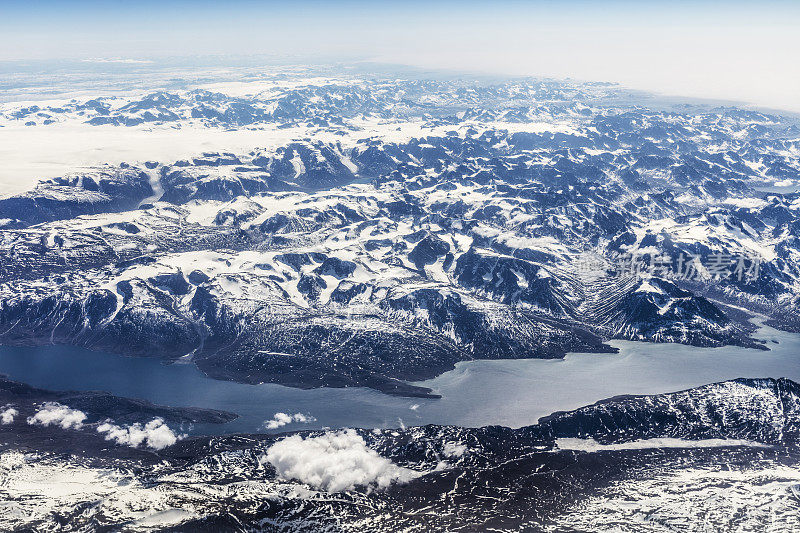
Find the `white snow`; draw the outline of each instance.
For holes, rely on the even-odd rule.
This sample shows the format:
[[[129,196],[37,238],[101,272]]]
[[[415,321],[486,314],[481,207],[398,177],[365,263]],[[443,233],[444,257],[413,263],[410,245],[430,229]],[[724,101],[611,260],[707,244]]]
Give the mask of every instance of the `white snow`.
[[[175,503],[181,498],[190,495],[186,486],[170,488],[162,484],[144,485],[128,471],[105,468],[93,468],[71,459],[13,452],[6,452],[0,455],[0,529],[8,531],[35,524],[36,530],[51,531],[62,529],[64,524],[58,523],[58,516],[68,515],[84,502],[91,502],[93,511],[101,515],[117,520],[131,522],[132,530],[151,529],[155,526],[173,526],[195,516],[191,498],[183,504],[186,508],[175,508]]]
[[[662,438],[644,439],[612,444],[601,444],[593,439],[561,438],[556,443],[559,449],[589,452],[662,448],[707,448],[733,446],[764,447],[770,447],[765,444],[753,441],[736,439],[708,439],[692,440],[673,438]]]
[[[795,466],[787,466],[755,460],[752,465],[742,466],[730,465],[722,462],[701,468],[682,465],[668,469],[652,468],[645,474],[616,482],[559,516],[550,531],[608,531],[646,533],[664,533],[678,531],[765,531],[777,533],[798,531],[800,520],[797,513],[797,500],[791,496],[793,487],[800,483],[800,474]]]
[[[649,293],[664,294],[662,290],[654,286],[646,280],[643,280],[640,285],[634,292]]]

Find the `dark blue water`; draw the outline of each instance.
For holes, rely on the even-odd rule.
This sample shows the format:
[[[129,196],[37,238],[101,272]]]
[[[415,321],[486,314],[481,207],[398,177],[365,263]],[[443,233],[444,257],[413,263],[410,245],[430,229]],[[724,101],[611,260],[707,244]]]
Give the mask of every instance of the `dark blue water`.
[[[263,432],[262,424],[277,412],[300,413],[316,417],[316,423],[286,425],[280,431],[327,427],[394,427],[432,423],[471,426],[498,424],[515,427],[531,424],[554,411],[572,409],[620,394],[653,394],[681,390],[708,383],[741,377],[785,377],[800,381],[800,336],[761,326],[755,336],[769,341],[770,352],[736,347],[702,348],[680,345],[617,341],[610,342],[621,350],[619,354],[595,354],[573,353],[560,360],[472,361],[458,364],[455,370],[421,384],[443,395],[442,399],[397,398],[362,388],[301,390],[272,384],[248,385],[208,379],[191,364],[165,364],[156,359],[131,358],[60,346],[32,348],[0,347],[0,373],[41,388],[57,390],[104,390],[120,396],[144,399],[160,405],[204,407],[236,412],[241,418],[223,425],[204,425],[193,428],[193,433]]]
[[[407,418],[418,418],[410,407],[426,401],[392,397],[364,388],[302,390],[271,384],[251,385],[208,379],[193,364],[166,364],[157,359],[125,357],[66,346],[20,347],[0,346],[0,372],[15,380],[41,388],[53,390],[102,390],[120,396],[147,400],[159,405],[204,407],[225,410],[239,414],[239,419],[222,425],[204,424],[192,428],[192,433],[258,432],[265,420],[271,419],[276,412],[301,413],[315,417],[318,421],[308,424],[294,424],[286,426],[281,430],[328,427],[397,427]]]

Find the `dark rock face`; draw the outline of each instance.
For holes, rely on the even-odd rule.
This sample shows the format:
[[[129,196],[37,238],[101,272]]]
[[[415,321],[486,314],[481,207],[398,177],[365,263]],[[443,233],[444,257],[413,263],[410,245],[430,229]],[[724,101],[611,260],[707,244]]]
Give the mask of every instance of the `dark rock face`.
[[[471,250],[459,257],[455,265],[455,272],[458,276],[457,280],[460,285],[483,292],[500,301],[507,304],[523,302],[551,312],[556,315],[566,315],[569,311],[557,295],[560,288],[560,282],[552,277],[540,266],[530,261],[494,255],[482,255]]]
[[[250,328],[243,333],[237,323],[238,317],[230,317],[224,308],[209,308],[205,310],[205,321],[215,325],[213,334],[205,339],[204,354],[196,360],[199,368],[211,376],[251,382],[272,382],[304,388],[324,386],[369,386],[391,394],[428,395],[428,389],[411,386],[397,380],[396,375],[411,380],[432,376],[452,367],[464,355],[450,342],[444,341],[430,331],[417,331],[388,322],[377,327],[371,317],[329,315],[322,317],[300,316],[282,319],[256,329]],[[213,352],[212,347],[224,344],[229,350]],[[232,325],[223,328],[222,323]]]
[[[189,282],[195,285],[199,285],[206,282],[210,280],[210,279],[206,274],[199,270],[194,270],[188,274],[188,280]]]
[[[355,263],[348,261],[344,261],[335,257],[328,257],[313,271],[322,276],[333,276],[341,279],[349,277],[355,271],[356,265]]]
[[[27,225],[55,220],[68,219],[81,215],[122,211],[135,208],[141,200],[153,194],[147,174],[131,170],[121,170],[114,173],[99,172],[93,176],[78,176],[70,179],[58,178],[42,183],[32,191],[0,200],[0,213],[6,218],[18,220],[20,224]]]
[[[567,413],[558,413],[542,419],[537,427],[543,434],[558,438],[591,438],[603,443],[614,443],[664,437],[691,439],[743,439],[769,444],[796,445],[800,423],[800,386],[790,379],[742,379],[703,386],[686,391],[653,396],[635,396],[614,398]]]
[[[189,284],[180,272],[169,274],[163,274],[155,276],[149,279],[151,285],[165,290],[175,295],[184,295],[190,293],[190,288]]]
[[[721,346],[727,344],[734,344],[760,349],[764,348],[762,344],[741,334],[744,330],[730,319],[719,307],[703,297],[678,287],[672,282],[657,278],[651,278],[646,284],[638,283],[617,292],[602,294],[604,327],[614,328],[617,332],[616,337],[638,340],[643,339],[652,339],[656,341],[673,340],[699,346]]]
[[[446,242],[434,235],[428,235],[417,243],[413,250],[408,255],[410,261],[420,270],[424,270],[424,266],[435,263],[439,257],[445,256],[450,250],[449,246]]]

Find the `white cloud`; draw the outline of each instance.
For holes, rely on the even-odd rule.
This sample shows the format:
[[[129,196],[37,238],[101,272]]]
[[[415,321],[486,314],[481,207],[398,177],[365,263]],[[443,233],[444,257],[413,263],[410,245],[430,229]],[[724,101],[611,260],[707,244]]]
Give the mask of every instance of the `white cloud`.
[[[143,443],[147,446],[154,449],[159,450],[176,443],[184,435],[177,435],[166,425],[163,419],[159,418],[155,418],[143,426],[137,423],[132,425],[124,426],[118,426],[109,421],[98,426],[97,431],[105,434],[105,439],[114,441],[122,445],[127,445],[133,447],[137,447]]]
[[[278,441],[268,449],[265,457],[268,462],[274,466],[279,477],[285,479],[295,479],[319,489],[332,492],[351,490],[357,486],[376,486],[383,489],[394,483],[404,483],[422,475],[418,472],[398,466],[368,447],[362,437],[351,429],[334,432],[329,432],[317,437],[303,438],[297,434]]]
[[[0,423],[3,425],[11,424],[14,420],[18,413],[17,409],[9,407],[0,412]]]
[[[300,413],[298,413],[291,415],[281,412],[276,412],[272,419],[264,422],[264,427],[271,430],[280,428],[294,422],[297,423],[308,423],[316,421],[314,417]]]
[[[139,424],[124,426],[119,426],[108,420],[97,427],[97,432],[105,434],[105,440],[112,440],[120,444],[136,447],[143,444],[151,448],[159,450],[171,445],[184,437],[173,432],[161,418],[155,418],[143,426]],[[64,429],[74,428],[78,429],[82,428],[87,415],[81,411],[73,409],[55,402],[49,402],[42,405],[38,412],[27,419],[29,425],[57,425]],[[4,424],[11,423],[17,413],[16,409],[8,409],[0,413],[0,420]]]
[[[467,445],[459,444],[452,442],[447,442],[444,444],[443,451],[444,455],[448,457],[459,457],[463,456],[467,449]]]
[[[81,428],[86,417],[86,414],[79,410],[72,409],[66,406],[53,402],[49,402],[42,405],[39,411],[35,414],[27,419],[28,424],[33,425],[41,425],[46,426],[53,425],[57,425],[64,429],[72,428],[77,429]]]

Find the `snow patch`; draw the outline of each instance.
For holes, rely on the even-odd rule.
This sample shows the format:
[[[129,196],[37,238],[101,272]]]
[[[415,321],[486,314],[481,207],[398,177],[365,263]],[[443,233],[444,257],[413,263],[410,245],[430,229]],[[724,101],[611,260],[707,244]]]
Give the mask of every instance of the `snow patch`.
[[[639,287],[634,292],[641,293],[650,293],[663,294],[662,290],[654,286],[647,281],[643,280]]]
[[[668,448],[703,448],[737,446],[760,447],[769,447],[769,445],[753,441],[734,439],[712,439],[692,440],[673,438],[664,438],[644,439],[622,443],[608,444],[601,444],[593,439],[563,438],[556,441],[558,448],[562,450],[568,450],[590,452],[643,449]]]

